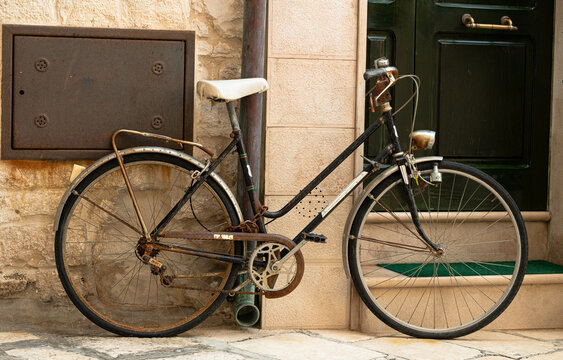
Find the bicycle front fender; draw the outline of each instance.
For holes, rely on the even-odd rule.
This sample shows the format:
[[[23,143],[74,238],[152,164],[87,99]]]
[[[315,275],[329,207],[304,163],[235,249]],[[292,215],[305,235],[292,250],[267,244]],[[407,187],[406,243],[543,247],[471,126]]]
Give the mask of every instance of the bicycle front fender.
[[[101,158],[85,169],[74,179],[62,197],[57,210],[54,221],[54,231],[57,231],[60,219],[64,205],[74,189],[82,180],[95,170],[106,163],[115,159],[116,155],[113,152]],[[122,156],[131,154],[142,153],[161,153],[177,157],[189,162],[199,168],[204,169],[205,165],[194,157],[176,150],[160,147],[134,147],[118,151]],[[210,175],[221,187],[226,193],[233,204],[240,222],[242,223],[244,220],[242,213],[236,198],[227,185],[217,174],[213,172]]]
[[[376,186],[399,170],[398,165],[393,165],[380,174],[367,185],[364,188],[355,201],[346,221],[343,236],[342,246],[343,264],[347,278],[350,278],[350,271],[348,261],[348,250],[349,234],[353,223],[357,215],[358,210],[366,198]],[[442,161],[444,157],[438,156],[433,156],[429,157],[415,158],[415,164],[430,162]]]

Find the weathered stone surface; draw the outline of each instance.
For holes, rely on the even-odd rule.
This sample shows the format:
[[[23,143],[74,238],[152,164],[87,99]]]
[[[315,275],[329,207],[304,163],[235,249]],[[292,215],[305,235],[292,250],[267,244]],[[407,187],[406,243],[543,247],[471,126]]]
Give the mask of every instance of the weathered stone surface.
[[[329,358],[334,360],[341,359],[371,359],[384,355],[379,352],[346,344],[327,341],[328,340],[308,336],[304,334],[294,333],[276,335],[266,338],[244,341],[246,342],[233,343],[232,346],[264,355],[273,357],[284,360],[303,359],[325,359]],[[330,357],[326,356],[330,353]]]
[[[209,101],[203,101],[198,104],[198,117],[197,115],[199,129],[197,130],[197,134],[203,133],[207,136],[221,136],[227,138],[231,131],[231,128],[227,111],[225,106],[221,104],[215,104]],[[204,133],[201,129],[207,129]]]
[[[0,297],[5,297],[12,296],[25,290],[26,287],[29,281],[23,274],[15,272],[14,273],[4,274],[0,272]]]
[[[56,0],[30,0],[26,1],[16,1],[18,2],[6,1],[0,2],[0,18],[2,19],[2,23],[7,23],[38,24],[53,25],[57,23],[57,19]]]
[[[364,347],[372,349],[396,356],[408,359],[427,360],[433,360],[468,359],[476,357],[481,354],[479,350],[474,349],[436,340],[403,338],[379,338],[377,339],[357,343]]]
[[[199,55],[210,56],[213,52],[213,45],[204,40],[201,40],[197,42],[196,47],[196,54]]]
[[[3,211],[0,212],[0,224],[4,223],[17,221],[35,216],[45,216],[54,217],[60,200],[65,190],[61,187],[60,189],[22,190],[7,191],[0,188],[0,207]]]
[[[488,330],[499,329],[538,329],[561,328],[563,325],[563,316],[560,310],[560,304],[558,300],[558,296],[562,291],[562,286],[561,275],[555,274],[548,275],[527,275],[522,286],[514,299],[505,311],[496,319],[484,328]],[[389,327],[379,320],[379,319],[357,298],[359,309],[357,312],[359,319],[359,329],[364,332],[380,334],[384,332],[388,331]],[[413,300],[417,296],[411,293],[408,298]],[[541,308],[541,312],[536,310]],[[540,280],[535,279],[539,276]]]
[[[3,268],[0,274],[0,300],[4,309],[11,309],[0,318],[8,322],[33,322],[41,318],[80,321],[79,328],[86,328],[88,323],[67,299],[56,272],[54,263],[52,222],[60,199],[69,184],[69,178],[74,162],[87,167],[91,161],[24,161],[2,160],[0,164],[0,250]],[[243,0],[193,0],[21,0],[0,2],[0,19],[2,23],[42,25],[156,29],[185,30],[195,30],[197,39],[195,65],[196,81],[203,78],[224,79],[240,77]],[[194,128],[197,139],[217,150],[221,149],[229,142],[230,126],[224,106],[213,107],[207,102],[202,102],[196,97]],[[209,320],[211,324],[232,323],[232,310],[226,305],[219,309],[216,316]],[[231,187],[235,187],[237,163],[221,166],[219,171]],[[45,352],[45,359],[53,354]],[[203,159],[203,153],[195,153]],[[237,158],[229,157],[229,161]]]
[[[65,25],[82,24],[86,26],[106,26],[108,27],[123,21],[121,17],[121,12],[112,9],[119,9],[120,5],[119,0],[108,0],[102,1],[97,4],[89,1],[79,2],[75,2],[71,0],[60,0],[55,3],[55,10],[57,14],[57,19],[60,23]]]
[[[356,87],[355,81],[356,73],[356,61],[348,61],[297,59],[283,59],[269,58],[268,75],[271,88],[267,91],[268,101],[268,126],[281,126],[285,127],[300,126],[312,126],[342,127],[355,128],[355,104],[354,100]]]
[[[73,162],[44,161],[3,160],[0,164],[0,184],[3,184],[2,191],[11,190],[25,190],[38,189],[43,190],[51,188],[66,188],[69,184],[69,177],[72,170]]]
[[[211,352],[203,352],[175,357],[172,359],[177,360],[242,360],[247,359],[240,355],[235,354],[223,351],[213,351]],[[167,360],[172,358],[168,357],[166,358],[154,359],[157,360]]]
[[[42,346],[40,347],[34,347],[14,349],[6,351],[8,355],[20,358],[31,360],[46,360],[50,359],[65,360],[95,360],[95,358],[78,354],[74,352],[65,351],[58,349],[47,347]]]
[[[0,298],[4,298],[17,299],[23,297],[34,298],[42,302],[57,302],[66,296],[55,269],[50,267],[35,269],[24,267],[12,267],[3,269],[0,273]]]
[[[0,246],[5,264],[9,266],[19,267],[28,266],[36,267],[41,266],[54,266],[54,258],[52,224],[43,222],[38,223],[34,222],[21,221],[0,227]]]
[[[0,299],[6,312],[0,319],[7,323],[31,323],[43,319],[59,320],[63,322],[70,319],[81,328],[87,328],[89,323],[72,305],[66,297],[55,270],[52,224],[59,201],[69,183],[69,176],[75,161],[12,161],[2,160],[0,164],[0,250],[3,268],[0,274]],[[240,70],[243,0],[220,1],[216,0],[87,0],[82,1],[64,0],[22,0],[0,2],[0,19],[2,23],[42,25],[187,30],[195,30],[197,39],[195,65],[196,81],[203,78],[224,79],[240,77]],[[203,103],[196,97],[194,128],[197,138],[219,152],[229,141],[230,126],[224,106],[212,108],[208,102]],[[209,324],[220,325],[233,322],[231,308],[226,304],[209,320]],[[219,173],[234,190],[236,180],[236,163],[220,167]],[[44,358],[68,355],[56,350],[45,349],[41,353]],[[91,161],[77,161],[81,166],[88,166]],[[203,153],[195,154],[204,159]]]
[[[252,337],[256,329],[252,328],[241,328],[237,327],[235,328],[213,327],[199,327],[199,326],[186,333],[186,336],[201,338],[208,340],[215,340],[227,342],[236,342],[248,339]]]
[[[547,354],[543,354],[526,358],[526,360],[561,360],[559,359],[563,358],[563,351],[558,351],[551,353]]]
[[[0,332],[0,344],[12,343],[15,342],[38,339],[39,338],[29,333],[23,332]]]
[[[510,332],[513,334],[520,335],[529,338],[531,338],[543,341],[547,341],[556,340],[563,341],[563,329],[540,329],[536,330],[515,330]]]
[[[220,42],[214,47],[212,55],[218,57],[231,57],[235,54],[232,49],[231,46],[223,42]]]
[[[342,203],[332,212],[314,232],[315,233],[327,236],[327,244],[321,244],[312,243],[305,245],[302,249],[306,262],[310,260],[330,260],[341,261],[342,257],[342,235],[347,216],[352,206],[352,199],[347,199]],[[335,198],[332,196],[324,196],[317,194],[317,196],[308,196],[285,216],[271,223],[267,228],[269,233],[278,233],[293,239],[313,218]],[[267,196],[265,202],[270,211],[276,211],[292,199],[286,196]]]
[[[355,59],[356,54],[357,32],[357,13],[358,1],[354,0],[273,0],[269,5],[270,26],[269,31],[269,57],[299,57]]]
[[[208,25],[204,22],[196,19],[193,23],[194,23],[196,34],[199,38],[207,38],[209,35],[209,29]]]
[[[226,79],[224,80],[233,79],[237,79],[241,77],[240,62],[228,62],[220,69],[219,74],[219,79]]]
[[[304,187],[334,159],[353,139],[354,133],[353,129],[311,128],[268,128],[266,136],[266,181],[265,190],[267,195],[295,195]],[[318,186],[324,195],[336,195],[352,180],[353,172],[353,160],[349,157],[329,176]],[[320,192],[316,190],[313,194]]]
[[[548,353],[557,350],[557,346],[550,343],[521,337],[510,334],[486,331],[480,331],[458,339],[448,341],[451,343],[472,348],[477,348],[512,358],[518,358],[525,357],[536,354]]]
[[[314,330],[310,332],[315,335],[318,335],[324,338],[344,342],[353,342],[367,340],[373,338],[369,335],[354,331],[348,330]]]
[[[239,37],[242,31],[243,6],[243,2],[240,0],[208,1],[205,2],[209,17],[210,16],[213,20],[213,24],[219,36],[228,38]]]
[[[328,263],[327,264],[308,262],[305,266],[304,276],[299,286],[290,294],[278,299],[263,299],[262,308],[262,327],[266,329],[294,328],[309,329],[340,329],[348,327],[349,312],[348,308],[349,284],[342,267],[341,262]]]
[[[124,355],[129,355],[143,352],[170,349],[176,349],[190,347],[196,347],[198,344],[192,340],[187,338],[152,338],[149,342],[134,338],[124,338],[102,339],[104,338],[85,339],[75,338],[74,341],[81,347],[88,348],[108,355],[114,358]]]
[[[93,328],[76,335],[77,329],[72,328],[74,324],[69,322],[64,330],[51,327],[48,332],[44,331],[24,332],[18,331],[0,332],[0,358],[15,357],[36,359],[38,354],[44,359],[74,359],[82,357],[104,359],[169,359],[184,360],[298,359],[328,359],[412,360],[449,358],[447,359],[462,359],[470,353],[479,352],[473,359],[494,360],[517,359],[492,352],[480,346],[480,341],[475,341],[471,348],[454,346],[447,341],[424,340],[403,336],[397,337],[377,338],[347,330],[325,331],[278,330],[274,331],[253,328],[247,329],[211,328],[205,329],[199,327],[178,337],[157,339],[117,338],[99,329]],[[559,344],[555,350],[522,358],[536,360],[551,360],[560,359],[563,353]],[[382,343],[382,347],[395,349],[400,347],[409,357],[399,356],[379,348],[371,349],[376,343]],[[512,343],[517,344],[521,337],[517,336],[513,340],[505,337],[491,339],[491,341],[508,344]],[[334,338],[320,334],[337,334]],[[236,332],[246,336],[237,338]],[[393,345],[385,345],[386,341]]]

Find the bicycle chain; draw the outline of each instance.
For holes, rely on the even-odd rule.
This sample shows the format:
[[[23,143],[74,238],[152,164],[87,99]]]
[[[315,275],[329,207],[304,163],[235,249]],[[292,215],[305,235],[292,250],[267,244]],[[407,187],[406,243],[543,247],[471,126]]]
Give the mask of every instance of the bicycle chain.
[[[259,227],[256,223],[266,212],[269,208],[266,206],[262,206],[258,212],[253,218],[252,220],[247,220],[240,224],[235,226],[230,226],[225,229],[225,232],[234,232],[259,233]],[[170,285],[169,288],[178,288],[182,289],[199,291],[208,292],[217,292],[226,293],[230,295],[240,294],[249,295],[267,295],[277,294],[276,292],[254,291],[256,292],[238,291],[234,290],[206,289],[197,288],[185,286],[174,286]],[[297,280],[295,286],[288,291],[284,289],[283,291],[278,291],[277,293],[287,293],[291,292],[297,284],[299,284],[301,277]]]
[[[223,290],[215,289],[217,290],[196,288],[184,286],[166,286],[169,288],[177,288],[189,290],[193,290],[207,292],[214,293],[212,292],[217,292],[226,293],[230,295],[240,294],[247,295],[264,295],[267,293],[263,291],[261,292],[249,292],[243,291],[227,290]]]
[[[255,233],[259,233],[259,227],[256,223],[266,212],[269,208],[266,206],[261,206],[261,207],[257,214],[253,218],[252,220],[247,220],[238,225],[234,226],[229,226],[224,230],[227,232],[236,232]]]
[[[261,206],[261,207],[257,214],[253,218],[252,220],[247,220],[240,224],[235,226],[228,226],[225,230],[225,232],[234,232],[259,233],[259,227],[256,223],[266,212],[269,208],[266,206]],[[173,288],[179,288],[189,290],[201,291],[206,292],[217,292],[226,293],[230,295],[240,294],[247,295],[264,295],[267,293],[263,291],[248,292],[246,291],[224,290],[216,289],[214,290],[210,289],[206,289],[196,288],[185,286],[167,286]]]

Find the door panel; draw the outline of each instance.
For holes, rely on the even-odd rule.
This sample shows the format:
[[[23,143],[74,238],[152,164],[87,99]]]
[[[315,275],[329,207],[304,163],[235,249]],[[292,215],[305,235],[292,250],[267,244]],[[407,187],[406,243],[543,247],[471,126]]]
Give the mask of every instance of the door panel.
[[[423,85],[419,116],[429,118],[432,128],[438,131],[436,151],[451,159],[469,163],[488,172],[507,188],[523,210],[545,210],[547,206],[547,191],[550,105],[551,57],[553,22],[553,3],[549,1],[468,1],[442,2],[417,0],[415,71],[422,79]],[[508,16],[519,30],[515,31],[466,28],[460,20],[465,13],[470,13],[476,23],[500,24],[501,17]]]
[[[409,53],[404,47],[414,47],[413,68],[398,66],[401,74],[413,72],[421,78],[422,82],[416,129],[428,129],[437,131],[437,142],[433,151],[417,152],[417,156],[439,154],[451,159],[471,164],[488,172],[506,187],[523,210],[545,210],[547,206],[547,192],[553,22],[553,0],[512,0],[419,0],[415,3],[414,18],[407,19],[400,13],[401,19],[376,22],[375,11],[385,6],[388,16],[395,14],[387,9],[398,7],[397,3],[385,4],[369,3],[368,33],[389,32],[395,35],[395,49],[402,47],[404,55]],[[476,23],[499,24],[502,16],[509,16],[518,31],[465,28],[460,18],[467,13],[471,14]],[[410,114],[398,122],[400,136],[405,140],[410,130]],[[397,33],[399,22],[412,24],[412,37]],[[368,47],[368,60],[381,56],[382,49]],[[369,144],[370,153],[377,148]]]
[[[530,127],[531,117],[526,108],[526,89],[530,89],[531,72],[526,70],[526,60],[530,46],[524,42],[503,42],[452,40],[440,39],[438,43],[439,53],[439,72],[437,128],[440,135],[438,146],[440,154],[447,157],[462,159],[469,159],[485,163],[497,163],[501,162],[525,166],[529,165],[529,156],[523,149],[530,149],[530,138],[524,135],[524,129]],[[491,59],[502,66],[490,66]]]

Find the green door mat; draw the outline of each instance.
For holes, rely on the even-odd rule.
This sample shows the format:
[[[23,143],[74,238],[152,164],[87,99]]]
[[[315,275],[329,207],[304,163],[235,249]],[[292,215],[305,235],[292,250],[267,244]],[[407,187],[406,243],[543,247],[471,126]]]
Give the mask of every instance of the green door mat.
[[[480,262],[478,263],[450,263],[448,267],[443,264],[427,264],[423,266],[419,263],[391,264],[378,264],[381,266],[392,271],[413,277],[431,277],[436,275],[440,277],[457,276],[510,275],[513,272],[514,262]],[[542,260],[529,261],[525,274],[563,274],[563,266]]]

